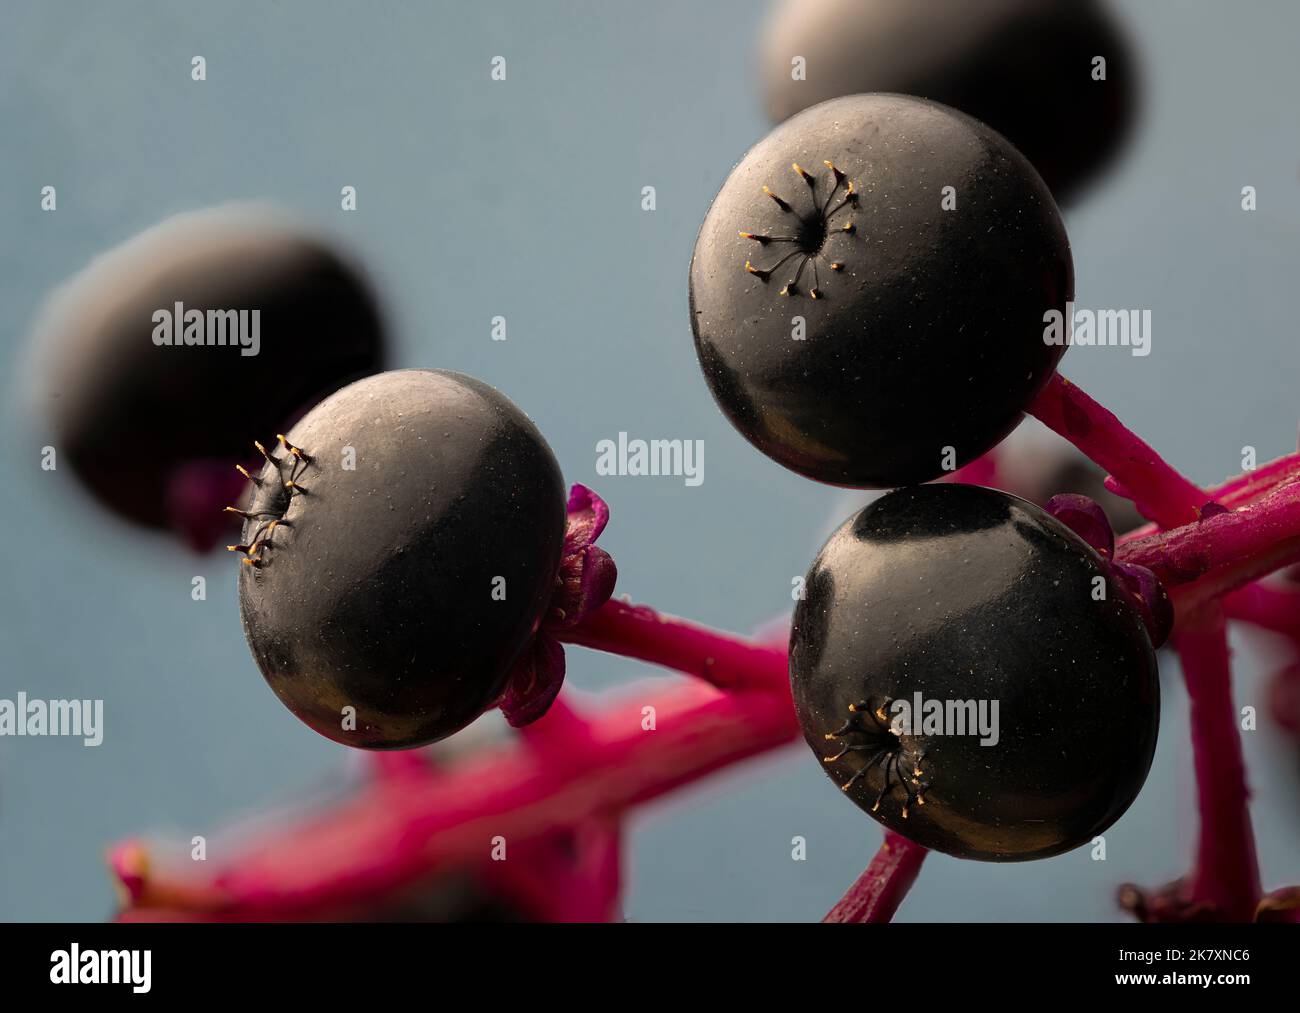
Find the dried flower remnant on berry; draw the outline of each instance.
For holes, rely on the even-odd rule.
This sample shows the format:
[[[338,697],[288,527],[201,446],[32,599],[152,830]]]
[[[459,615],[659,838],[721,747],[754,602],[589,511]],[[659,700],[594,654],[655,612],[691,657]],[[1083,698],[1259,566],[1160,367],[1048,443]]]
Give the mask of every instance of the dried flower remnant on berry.
[[[594,543],[609,521],[609,510],[605,501],[587,487],[575,484],[571,490],[567,506],[567,521],[560,567],[555,582],[555,589],[540,628],[517,662],[499,706],[512,727],[526,726],[544,715],[559,693],[565,676],[565,659],[563,647],[554,635],[557,631],[571,628],[609,599],[613,592],[618,572],[611,556]]]
[[[282,433],[276,438],[285,453],[280,457],[273,457],[259,440],[253,444],[274,474],[278,484],[270,487],[266,495],[256,497],[253,509],[247,510],[232,506],[225,507],[225,511],[245,517],[245,532],[252,523],[257,525],[243,543],[227,546],[228,551],[244,553],[241,563],[257,568],[264,565],[264,552],[273,545],[273,537],[277,527],[291,527],[292,523],[285,519],[292,496],[305,494],[307,490],[298,481],[313,459],[288,441]],[[266,480],[260,475],[254,475],[241,465],[235,465],[236,470],[252,483],[256,490],[261,490]],[[289,478],[284,477],[284,465],[288,461],[290,465]]]
[[[1151,570],[1138,564],[1117,561],[1114,557],[1115,537],[1106,513],[1094,500],[1079,494],[1060,494],[1051,498],[1044,507],[1045,511],[1069,528],[1098,553],[1116,583],[1129,598],[1141,617],[1154,647],[1160,647],[1166,642],[1173,628],[1174,617],[1172,604],[1167,590]]]
[[[839,728],[824,735],[827,741],[840,741],[839,751],[822,759],[827,764],[837,762],[850,753],[865,754],[863,765],[841,785],[841,790],[847,793],[879,763],[884,775],[884,781],[870,811],[878,812],[881,804],[898,787],[903,794],[900,810],[901,819],[908,820],[910,807],[925,805],[924,791],[929,787],[922,764],[925,758],[925,750],[913,750],[903,742],[903,737],[891,723],[886,712],[887,702],[874,707],[866,701],[848,705],[849,717]],[[861,719],[864,714],[871,718],[871,726],[864,726]]]
[[[757,267],[747,258],[743,269],[765,283],[785,264],[797,257],[801,258],[793,275],[779,291],[781,296],[796,296],[800,294],[799,285],[805,269],[810,267],[813,283],[807,294],[815,300],[823,297],[817,263],[823,259],[830,271],[843,271],[844,261],[826,256],[826,245],[835,231],[848,236],[856,230],[855,223],[849,218],[836,226],[834,219],[841,211],[859,204],[854,182],[828,159],[823,163],[829,171],[832,184],[824,199],[817,197],[817,178],[796,163],[792,163],[793,170],[807,185],[811,211],[800,215],[789,203],[766,186],[761,189],[774,202],[784,215],[794,218],[793,234],[787,235],[742,231],[738,234],[765,247],[775,243],[783,250],[788,243],[795,247],[769,267]],[[844,194],[836,205],[830,207],[842,189]]]

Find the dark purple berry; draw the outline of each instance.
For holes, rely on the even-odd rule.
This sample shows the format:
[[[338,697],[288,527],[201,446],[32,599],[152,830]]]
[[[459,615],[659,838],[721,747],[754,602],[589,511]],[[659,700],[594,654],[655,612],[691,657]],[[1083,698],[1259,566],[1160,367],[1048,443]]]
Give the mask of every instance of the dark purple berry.
[[[536,630],[555,587],[565,526],[565,493],[557,461],[535,426],[504,395],[471,377],[438,370],[401,370],[359,380],[318,404],[271,450],[254,487],[241,543],[240,608],[249,647],[271,688],[296,716],[337,743],[376,749],[413,747],[441,739],[466,726],[500,699],[514,663]]]
[[[174,216],[101,256],[56,293],[37,332],[38,376],[34,385],[50,443],[101,503],[125,519],[154,528],[167,528],[192,499],[206,502],[206,517],[221,509],[206,491],[213,484],[227,486],[236,462],[247,462],[252,440],[284,430],[295,414],[350,380],[382,368],[386,340],[373,293],[358,271],[324,243],[262,208],[222,208]],[[236,339],[237,318],[218,311],[257,311],[256,354],[246,355]],[[191,339],[225,336],[228,344],[184,345],[185,312],[203,313],[203,328],[191,330]],[[183,319],[171,321],[172,344],[156,344],[166,336],[160,310],[174,316],[179,303]],[[253,317],[249,314],[243,334],[253,349]]]
[[[769,114],[776,123],[826,99],[866,92],[893,92],[917,95],[950,105],[982,120],[1006,136],[1033,163],[1059,200],[1068,197],[1116,154],[1133,119],[1137,88],[1135,60],[1104,5],[1086,0],[785,0],[772,15],[763,42],[763,77]],[[794,59],[804,60],[804,80],[796,79]]]
[[[832,100],[789,119],[749,151],[724,183],[701,228],[690,271],[691,320],[703,372],[723,412],[753,444],[774,460],[812,479],[847,486],[881,488],[930,480],[981,455],[1017,425],[1027,404],[1049,379],[1065,347],[1045,342],[1045,314],[1073,297],[1073,270],[1068,240],[1054,201],[1033,169],[1008,143],[984,125],[941,105],[902,96],[870,95]]]
[[[927,847],[964,858],[1006,862],[1047,857],[1085,844],[1120,817],[1141,789],[1153,758],[1160,710],[1157,662],[1142,618],[1103,560],[1074,533],[1028,501],[982,487],[948,484],[899,489],[868,506],[833,534],[812,565],[793,621],[790,664],[795,705],[807,740],[834,781],[877,821]],[[928,726],[935,702],[942,708],[943,720]]]

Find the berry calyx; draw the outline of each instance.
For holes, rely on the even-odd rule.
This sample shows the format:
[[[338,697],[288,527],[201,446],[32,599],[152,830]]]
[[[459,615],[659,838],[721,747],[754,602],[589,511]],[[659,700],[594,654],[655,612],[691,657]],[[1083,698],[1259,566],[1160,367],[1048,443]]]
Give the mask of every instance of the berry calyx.
[[[807,742],[843,792],[885,826],[928,848],[967,858],[1002,862],[1047,857],[1081,845],[1113,823],[1137,796],[1152,761],[1158,724],[1159,688],[1155,655],[1141,615],[1102,558],[1066,527],[1029,502],[993,490],[950,483],[909,488],[885,495],[845,523],[823,547],[806,578],[806,597],[796,605],[789,666],[796,708]]]
[[[605,502],[588,487],[576,484],[571,490],[567,508],[567,523],[560,567],[542,625],[514,667],[509,684],[499,704],[511,727],[523,727],[543,716],[559,694],[565,674],[565,655],[557,635],[572,628],[611,598],[618,572],[611,556],[593,543],[609,521],[609,510]]]
[[[1108,568],[1117,585],[1128,595],[1142,619],[1153,647],[1159,648],[1166,642],[1173,629],[1174,617],[1172,602],[1164,586],[1149,568],[1136,564],[1118,561],[1114,559],[1115,537],[1108,517],[1100,505],[1082,494],[1067,493],[1054,496],[1043,506],[1046,512],[1069,528],[1094,550]]]
[[[827,252],[828,241],[835,233],[847,237],[856,230],[850,211],[858,204],[853,182],[831,162],[826,161],[828,181],[819,196],[818,179],[797,163],[792,163],[792,169],[806,185],[807,197],[801,200],[801,211],[764,185],[763,191],[790,221],[784,227],[786,233],[740,231],[739,236],[757,243],[763,248],[772,247],[776,258],[768,267],[757,267],[747,258],[744,267],[746,271],[766,283],[782,268],[786,268],[787,280],[777,293],[783,296],[806,294],[814,300],[822,297],[820,270],[838,272],[843,270],[845,263]],[[803,282],[805,270],[810,280]]]

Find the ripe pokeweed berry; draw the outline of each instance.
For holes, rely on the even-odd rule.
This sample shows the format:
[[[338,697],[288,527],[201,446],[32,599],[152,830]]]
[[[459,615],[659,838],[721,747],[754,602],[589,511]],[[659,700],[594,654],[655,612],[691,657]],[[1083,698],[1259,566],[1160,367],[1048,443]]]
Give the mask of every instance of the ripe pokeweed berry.
[[[299,411],[347,382],[382,368],[386,342],[374,294],[356,269],[323,241],[267,209],[234,205],[174,216],[105,253],[55,293],[35,334],[37,408],[53,445],[99,502],[129,521],[157,529],[184,522],[177,505],[216,482],[222,488],[204,503],[191,536],[197,548],[209,548],[222,529],[206,530],[229,491],[235,463],[248,463],[252,439],[285,429]]]
[[[356,381],[318,404],[269,451],[255,482],[240,546],[239,600],[244,631],[254,657],[273,692],[306,724],[336,742],[373,749],[413,747],[442,739],[470,723],[500,699],[514,663],[536,630],[554,589],[565,531],[565,497],[560,470],[550,449],[531,421],[500,392],[469,376],[438,370],[399,370]]]
[[[838,485],[881,488],[930,480],[979,456],[1016,427],[1027,404],[1049,379],[1065,347],[1045,342],[1045,314],[1073,298],[1073,269],[1068,240],[1056,206],[1035,170],[998,133],[947,107],[905,96],[862,95],[825,102],[785,122],[749,151],[726,180],[701,228],[690,270],[690,299],[696,348],[706,380],[724,414],[762,452],[804,476]]]
[[[926,97],[975,116],[1006,136],[1033,163],[1059,200],[1068,199],[1116,154],[1132,121],[1137,90],[1136,69],[1130,48],[1104,5],[1088,0],[998,0],[973,4],[965,0],[784,0],[773,13],[762,40],[763,81],[769,115],[776,123],[829,98],[868,92],[894,92]]]
[[[851,518],[833,534],[812,564],[791,633],[790,670],[796,709],[807,741],[833,779],[853,801],[881,823],[926,847],[960,857],[994,861],[1026,860],[1059,854],[1090,840],[1118,819],[1138,794],[1151,764],[1158,727],[1159,687],[1156,658],[1140,614],[1101,557],[1064,525],[1027,501],[987,488],[949,484],[913,487],[889,493]]]

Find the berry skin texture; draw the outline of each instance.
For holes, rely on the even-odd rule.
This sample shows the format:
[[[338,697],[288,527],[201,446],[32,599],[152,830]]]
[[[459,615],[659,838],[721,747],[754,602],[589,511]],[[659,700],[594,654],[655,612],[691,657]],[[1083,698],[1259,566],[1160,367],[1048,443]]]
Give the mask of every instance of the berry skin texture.
[[[558,463],[536,427],[501,393],[469,376],[438,370],[400,370],[360,380],[319,403],[286,436],[257,475],[240,551],[239,599],[244,630],[254,657],[271,688],[300,720],[337,743],[373,749],[409,748],[440,740],[466,726],[499,700],[513,664],[536,629],[555,585],[565,525],[565,493]],[[347,727],[348,707],[355,708],[355,728]]]
[[[1004,135],[1033,163],[1060,202],[1069,200],[1116,155],[1134,118],[1138,85],[1134,56],[1104,5],[1088,0],[801,0],[784,0],[773,13],[763,35],[761,60],[768,113],[774,124],[830,98],[869,92],[892,92],[916,95],[949,105],[984,121]],[[800,55],[806,62],[806,80],[794,80],[791,60]],[[1106,80],[1094,80],[1094,58],[1105,57]]]
[[[807,741],[833,779],[855,803],[887,827],[928,848],[959,857],[990,861],[1015,861],[1049,857],[1088,843],[1123,814],[1141,789],[1152,761],[1160,716],[1157,662],[1142,621],[1096,554],[1064,526],[1027,501],[982,487],[951,484],[915,487],[891,492],[848,520],[826,543],[808,573],[805,598],[796,605],[789,665],[796,708]],[[916,692],[926,701],[963,701],[997,701],[996,743],[982,746],[980,734],[953,734],[958,726],[893,731],[894,701],[914,702]],[[1095,578],[1104,579],[1105,599],[1095,601]]]
[[[1033,169],[1005,140],[982,124],[943,106],[906,96],[864,95],[824,102],[781,125],[749,151],[724,183],[701,228],[690,270],[690,301],[696,347],[704,375],[722,411],[756,448],[788,468],[821,482],[861,488],[883,488],[926,481],[979,456],[1016,427],[1028,402],[1047,383],[1065,348],[1044,342],[1046,313],[1073,298],[1073,269],[1068,240],[1054,201]],[[945,186],[955,187],[955,210],[941,207]]]
[[[33,384],[50,443],[99,502],[127,521],[159,530],[173,522],[167,499],[174,480],[187,466],[209,462],[232,475],[235,462],[247,462],[252,440],[283,431],[295,413],[351,380],[383,368],[386,339],[373,292],[353,267],[320,241],[265,208],[234,206],[176,215],[102,255],[56,293],[36,334],[37,377]],[[153,340],[156,311],[173,311],[178,302],[188,311],[260,310],[257,355],[242,355],[240,346],[157,345]]]

